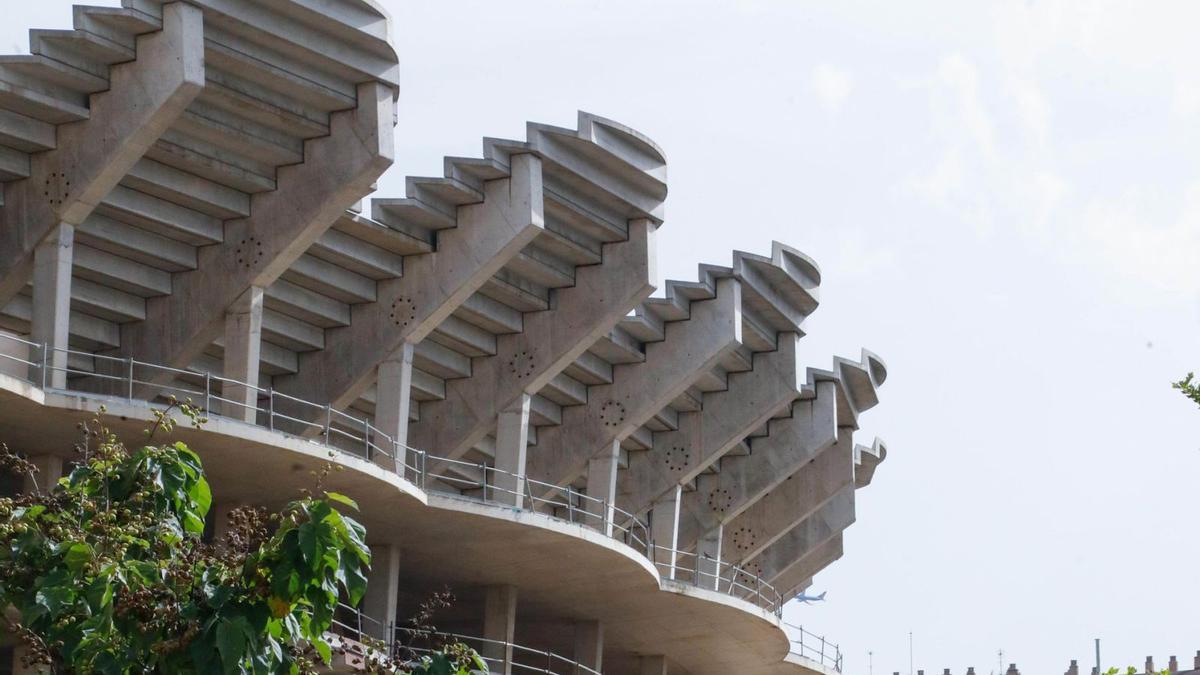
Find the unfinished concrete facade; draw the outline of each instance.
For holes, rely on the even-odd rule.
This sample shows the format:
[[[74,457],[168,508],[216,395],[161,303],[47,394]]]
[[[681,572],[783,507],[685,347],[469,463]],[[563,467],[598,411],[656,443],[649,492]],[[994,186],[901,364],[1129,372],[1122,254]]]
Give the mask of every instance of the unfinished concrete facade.
[[[347,469],[330,480],[360,503],[374,553],[368,596],[348,627],[402,643],[404,621],[427,590],[450,585],[461,599],[438,626],[476,640],[496,673],[533,664],[551,673],[823,673],[841,666],[794,650],[780,620],[781,606],[842,552],[843,531],[854,521],[854,492],[869,483],[886,447],[854,445],[860,414],[875,405],[887,368],[869,351],[824,371],[798,362],[807,317],[817,309],[820,273],[815,261],[781,243],[762,255],[734,252],[731,265],[701,265],[696,281],[669,281],[657,297],[655,232],[664,222],[667,175],[665,153],[645,135],[611,120],[580,112],[574,128],[529,123],[524,140],[485,139],[480,157],[446,157],[441,176],[408,178],[405,197],[364,199],[392,161],[398,67],[385,14],[369,0],[124,0],[121,8],[75,7],[73,30],[31,30],[29,55],[0,58],[0,439],[42,463],[61,465],[78,422],[105,405],[118,432],[135,433],[167,396],[190,397],[211,413],[208,426],[179,433],[206,461],[220,514],[239,503],[279,507],[329,455]]]

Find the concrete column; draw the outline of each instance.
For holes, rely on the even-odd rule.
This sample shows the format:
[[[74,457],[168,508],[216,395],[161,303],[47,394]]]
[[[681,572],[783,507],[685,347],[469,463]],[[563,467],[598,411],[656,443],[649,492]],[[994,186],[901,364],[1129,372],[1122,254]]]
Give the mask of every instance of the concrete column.
[[[613,440],[606,449],[589,460],[587,472],[587,495],[593,499],[602,500],[602,504],[588,499],[587,510],[593,517],[587,523],[608,536],[612,536],[620,451],[620,440]]]
[[[675,578],[676,555],[680,502],[683,488],[677,484],[673,490],[659,499],[653,506],[651,512],[651,539],[657,547],[654,553],[654,561],[659,567],[660,574],[671,579]]]
[[[28,458],[38,469],[35,479],[28,475],[24,476],[23,492],[32,494],[35,490],[45,493],[49,493],[64,474],[64,462],[61,456],[54,455],[36,455]]]
[[[519,508],[523,506],[525,472],[528,441],[528,430],[531,395],[524,393],[499,413],[496,432],[496,439],[494,464],[497,471],[493,476],[492,500]]]
[[[376,394],[375,426],[393,439],[395,451],[394,469],[403,476],[407,456],[408,428],[410,418],[414,344],[405,343],[378,366]],[[385,457],[375,457],[375,462],[385,466],[390,461]]]
[[[640,671],[639,675],[667,675],[668,670],[665,656],[659,655],[643,656],[640,659]]]
[[[64,389],[67,381],[66,370],[68,358],[64,350],[68,347],[71,294],[71,273],[73,261],[74,226],[59,223],[34,249],[33,279],[32,328],[31,341],[49,345],[50,351],[45,357],[42,353],[31,354],[39,364],[46,363],[50,369],[43,375],[41,365],[31,367],[31,379],[48,387]]]
[[[598,621],[578,621],[575,625],[574,658],[576,665],[573,675],[587,675],[591,672],[602,673],[603,644],[604,636],[603,625]]]
[[[227,399],[222,405],[222,414],[228,417],[252,423],[256,423],[263,303],[263,288],[252,285],[228,309],[225,315],[223,339],[224,345],[223,377],[243,384],[223,383],[222,398]]]
[[[513,655],[512,643],[514,638],[517,596],[517,587],[503,585],[488,587],[486,591],[483,639],[486,640],[480,653],[487,661],[492,673],[496,675],[512,675]]]
[[[719,526],[697,540],[696,552],[697,556],[697,574],[694,583],[701,587],[719,590],[721,574],[721,563],[723,532],[723,526]]]
[[[368,586],[361,604],[362,613],[373,621],[363,621],[363,631],[375,638],[390,643],[392,627],[396,620],[400,579],[400,548],[395,545],[371,545],[372,562],[368,577]]]

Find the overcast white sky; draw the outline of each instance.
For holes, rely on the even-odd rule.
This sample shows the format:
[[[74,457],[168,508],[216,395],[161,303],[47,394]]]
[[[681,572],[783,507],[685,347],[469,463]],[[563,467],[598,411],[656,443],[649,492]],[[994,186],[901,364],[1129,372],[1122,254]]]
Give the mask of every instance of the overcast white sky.
[[[482,135],[523,138],[525,119],[572,127],[580,108],[624,122],[652,136],[669,155],[670,195],[659,247],[662,276],[694,279],[696,262],[728,262],[732,248],[765,253],[775,238],[811,254],[823,268],[822,306],[811,321],[806,353],[814,366],[828,367],[831,353],[854,356],[863,345],[881,354],[891,369],[880,406],[863,417],[862,443],[879,434],[892,450],[871,487],[859,493],[858,523],[846,533],[846,557],[818,577],[813,591],[829,591],[825,605],[788,608],[787,617],[844,645],[848,673],[868,673],[868,650],[876,673],[908,672],[908,631],[914,633],[916,669],[995,670],[1000,649],[1027,674],[1063,672],[1072,657],[1091,664],[1092,638],[1102,637],[1106,667],[1178,654],[1187,665],[1200,645],[1200,520],[1200,411],[1169,389],[1169,381],[1200,365],[1200,46],[1195,37],[1200,5],[1181,2],[854,2],[578,0],[529,1],[385,0],[395,17],[394,32],[403,67],[397,165],[380,184],[382,197],[402,194],[404,174],[438,175],[445,154],[478,154]],[[4,51],[26,49],[25,27],[67,28],[70,14],[65,0],[7,6],[0,38]]]

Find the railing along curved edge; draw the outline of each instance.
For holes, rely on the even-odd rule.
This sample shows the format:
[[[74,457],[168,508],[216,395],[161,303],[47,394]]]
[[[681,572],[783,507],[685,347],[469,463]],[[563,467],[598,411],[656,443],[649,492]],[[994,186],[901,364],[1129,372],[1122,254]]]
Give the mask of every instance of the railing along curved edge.
[[[341,637],[363,642],[381,642],[389,655],[410,662],[432,653],[444,645],[452,643],[466,644],[480,654],[492,672],[535,673],[542,675],[602,675],[598,671],[577,661],[547,650],[541,650],[515,643],[455,633],[430,631],[385,623],[364,614],[361,610],[339,602],[340,619],[336,614],[331,632]],[[505,664],[505,654],[511,654],[511,663]]]
[[[131,358],[115,357],[37,343],[0,330],[0,338],[38,355],[39,359],[17,357],[0,349],[0,362],[14,362],[28,367],[24,380],[46,391],[63,391],[78,395],[114,396],[149,402],[158,397],[190,398],[208,414],[240,421],[311,441],[318,436],[327,448],[385,465],[390,464],[395,473],[422,489],[542,513],[563,521],[590,527],[639,551],[666,577],[747,600],[781,617],[783,601],[778,592],[765,581],[736,566],[705,557],[700,561],[694,553],[664,548],[651,543],[645,521],[613,504],[566,487],[545,483],[483,464],[437,456],[400,443],[370,423],[369,419],[241,381],[193,369],[168,367]],[[69,387],[69,378],[90,378],[118,393],[104,394]],[[231,388],[255,393],[253,405],[227,396]],[[470,479],[445,473],[431,474],[430,466],[477,474]],[[70,366],[73,357],[93,362],[92,371]],[[665,551],[673,562],[665,565],[658,560]],[[690,558],[696,560],[690,568],[679,561]],[[710,564],[722,573],[704,571]],[[454,491],[438,490],[439,482]],[[100,372],[95,364],[104,364],[107,372]],[[149,388],[153,396],[137,395]],[[63,386],[53,386],[56,379],[63,380]]]
[[[842,672],[843,664],[843,657],[838,644],[828,641],[824,636],[815,634],[798,625],[783,622],[784,629],[788,634],[791,645],[790,653],[808,659],[821,665],[831,667],[837,672]]]

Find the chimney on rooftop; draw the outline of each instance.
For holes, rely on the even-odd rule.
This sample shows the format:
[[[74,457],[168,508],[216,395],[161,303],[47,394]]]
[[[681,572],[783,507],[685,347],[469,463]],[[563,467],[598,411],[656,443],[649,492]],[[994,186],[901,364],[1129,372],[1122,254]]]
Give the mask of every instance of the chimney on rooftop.
[[[1006,670],[1006,675],[1020,675],[1019,671],[1015,665],[1015,663],[1011,663],[1007,671]]]
[[[1169,656],[1168,673],[1174,674],[1178,672],[1178,661],[1176,655]]]
[[[973,667],[969,667],[967,673],[967,675],[976,675]]]
[[[1195,657],[1194,662],[1194,669],[1200,670],[1200,650],[1198,650]]]
[[[1145,666],[1145,675],[1153,675],[1156,671],[1154,667],[1153,656],[1147,656]]]
[[[1065,675],[1079,675],[1079,670],[1077,660],[1072,659],[1068,670]]]
[[[943,675],[951,675],[951,672],[949,668],[945,668],[943,672]]]

